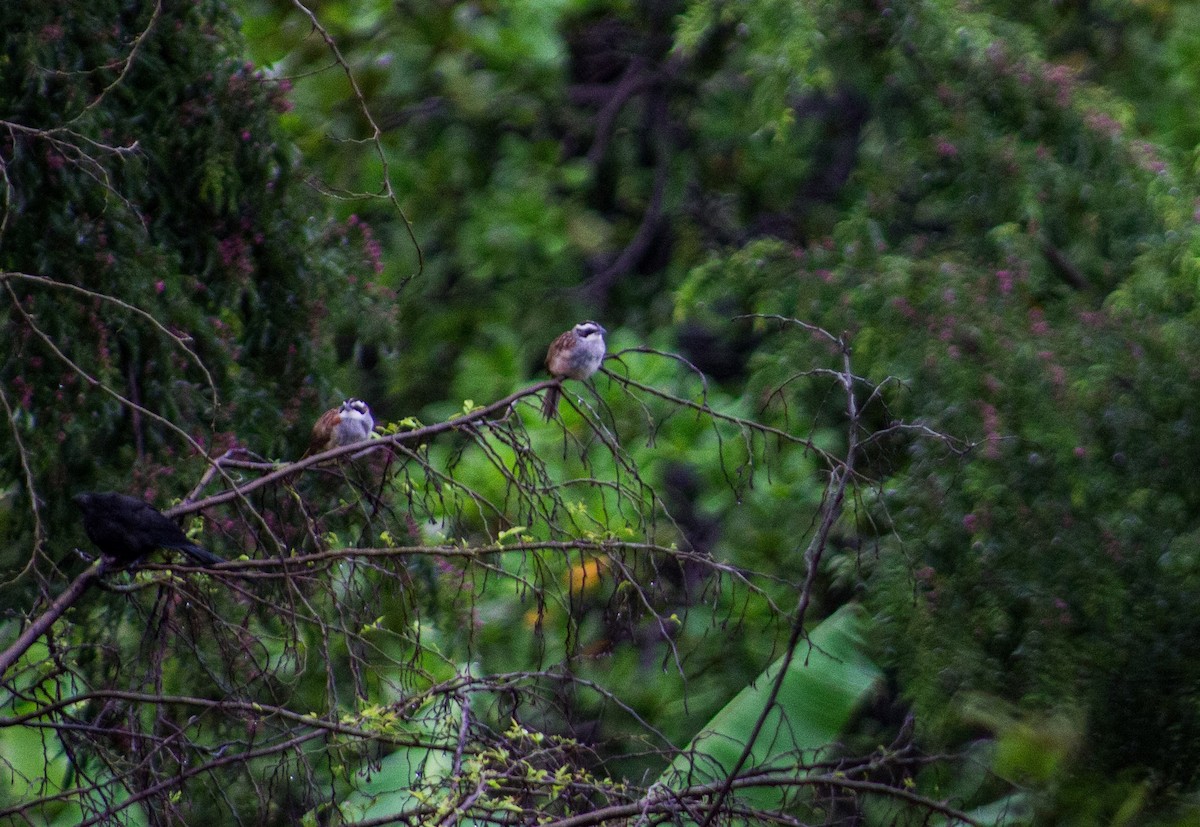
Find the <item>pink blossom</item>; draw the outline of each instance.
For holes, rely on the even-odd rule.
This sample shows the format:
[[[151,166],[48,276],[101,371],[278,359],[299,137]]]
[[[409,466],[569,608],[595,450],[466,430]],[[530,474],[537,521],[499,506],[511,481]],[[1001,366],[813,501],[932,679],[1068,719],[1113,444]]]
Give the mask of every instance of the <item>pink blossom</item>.
[[[1072,619],[1068,603],[1061,598],[1055,598],[1053,602],[1054,607],[1058,610],[1059,614],[1057,620],[1058,624],[1062,626],[1070,625]]]
[[[997,280],[1002,294],[1007,295],[1011,293],[1013,288],[1013,276],[1010,270],[1000,270],[996,272]]]
[[[20,376],[16,376],[12,381],[13,388],[17,391],[20,396],[19,406],[26,410],[30,410],[32,406],[33,386]]]
[[[917,312],[908,301],[905,297],[894,297],[891,301],[892,307],[907,319],[912,320],[918,316]]]
[[[231,265],[239,256],[242,249],[242,242],[240,238],[234,237],[229,237],[221,240],[218,244],[218,253],[223,265],[227,267]]]
[[[1085,114],[1085,124],[1095,132],[1111,139],[1119,138],[1123,130],[1121,124],[1109,114],[1097,111],[1091,111]]]
[[[936,146],[936,152],[940,157],[947,158],[957,157],[959,151],[956,145],[948,140],[943,138],[938,138]]]
[[[1043,67],[1042,76],[1043,80],[1056,89],[1056,101],[1059,105],[1064,107],[1070,104],[1075,85],[1075,72],[1071,67],[1061,64],[1049,64]]]
[[[1066,371],[1064,367],[1053,363],[1050,367],[1051,379],[1052,383],[1060,390],[1065,388],[1066,384]]]
[[[1037,335],[1044,335],[1049,332],[1049,326],[1044,317],[1044,312],[1039,308],[1034,308],[1029,311],[1031,331]]]
[[[368,256],[371,259],[374,271],[378,274],[382,273],[384,269],[382,247],[377,240],[372,239],[367,242],[366,248]]]

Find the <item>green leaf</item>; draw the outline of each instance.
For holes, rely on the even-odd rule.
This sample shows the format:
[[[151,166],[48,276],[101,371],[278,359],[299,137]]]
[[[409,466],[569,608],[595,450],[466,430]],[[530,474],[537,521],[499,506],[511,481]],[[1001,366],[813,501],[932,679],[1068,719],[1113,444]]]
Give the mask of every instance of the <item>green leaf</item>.
[[[798,762],[817,760],[847,729],[856,711],[880,683],[883,672],[868,658],[863,637],[867,622],[865,611],[854,604],[840,609],[811,631],[806,642],[801,643],[783,680],[775,707],[770,712],[741,771],[798,768]],[[762,711],[784,662],[780,657],[713,717],[659,779],[673,790],[723,779],[734,767]],[[776,787],[736,793],[741,800],[758,807],[775,808],[782,804],[784,794]]]

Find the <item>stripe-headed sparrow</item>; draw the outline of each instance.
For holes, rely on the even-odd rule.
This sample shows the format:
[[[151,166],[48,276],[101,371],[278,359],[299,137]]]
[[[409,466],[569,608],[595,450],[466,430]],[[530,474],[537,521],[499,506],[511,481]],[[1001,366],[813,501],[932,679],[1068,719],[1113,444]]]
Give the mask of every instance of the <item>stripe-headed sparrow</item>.
[[[352,398],[344,401],[339,407],[328,410],[319,418],[313,427],[309,445],[304,457],[310,456],[337,447],[369,439],[374,427],[374,421],[369,408],[365,402]]]
[[[550,345],[545,362],[547,370],[554,378],[584,380],[594,374],[599,368],[605,356],[606,345],[604,337],[607,331],[599,324],[589,320],[580,323],[557,337]],[[561,386],[557,384],[548,388],[543,405],[543,416],[549,421],[557,410]]]

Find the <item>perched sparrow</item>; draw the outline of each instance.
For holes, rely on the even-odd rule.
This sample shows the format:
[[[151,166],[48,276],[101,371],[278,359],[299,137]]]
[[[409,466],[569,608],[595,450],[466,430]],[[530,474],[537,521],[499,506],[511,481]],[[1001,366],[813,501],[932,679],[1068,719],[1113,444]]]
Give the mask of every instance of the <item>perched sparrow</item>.
[[[77,494],[73,499],[82,512],[85,532],[103,555],[126,564],[134,563],[158,548],[176,549],[183,552],[200,564],[209,565],[224,562],[222,558],[191,542],[176,523],[142,500],[114,492]]]
[[[317,421],[313,427],[309,445],[304,457],[319,453],[337,447],[368,439],[374,429],[374,421],[369,408],[365,402],[351,398],[343,402],[339,407],[326,411]]]
[[[545,362],[547,369],[552,376],[558,379],[570,378],[580,380],[588,378],[598,370],[604,358],[606,345],[604,335],[607,331],[595,321],[584,321],[558,336],[549,347]],[[543,416],[548,420],[553,417],[557,409],[561,386],[555,385],[548,389],[543,406]]]

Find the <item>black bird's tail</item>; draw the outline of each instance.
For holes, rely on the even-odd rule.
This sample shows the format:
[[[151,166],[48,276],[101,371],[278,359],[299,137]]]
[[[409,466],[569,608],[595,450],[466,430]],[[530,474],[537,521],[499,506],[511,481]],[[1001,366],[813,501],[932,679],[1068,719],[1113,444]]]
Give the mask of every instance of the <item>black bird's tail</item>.
[[[213,565],[226,562],[224,558],[218,556],[200,546],[192,544],[178,546],[178,549],[186,554],[200,565]]]
[[[555,384],[548,387],[543,401],[542,414],[545,420],[548,421],[552,419],[557,411],[561,390],[561,384]]]

